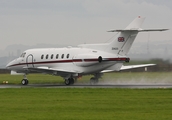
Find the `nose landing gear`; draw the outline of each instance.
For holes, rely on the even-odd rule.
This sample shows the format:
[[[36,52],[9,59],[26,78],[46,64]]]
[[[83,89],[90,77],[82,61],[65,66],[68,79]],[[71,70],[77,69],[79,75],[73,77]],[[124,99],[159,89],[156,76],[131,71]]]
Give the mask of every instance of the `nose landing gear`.
[[[27,85],[29,82],[26,76],[26,74],[24,74],[24,79],[22,79],[21,84],[23,85]]]
[[[21,85],[26,85],[30,82],[26,79],[22,79],[21,83],[23,84]]]

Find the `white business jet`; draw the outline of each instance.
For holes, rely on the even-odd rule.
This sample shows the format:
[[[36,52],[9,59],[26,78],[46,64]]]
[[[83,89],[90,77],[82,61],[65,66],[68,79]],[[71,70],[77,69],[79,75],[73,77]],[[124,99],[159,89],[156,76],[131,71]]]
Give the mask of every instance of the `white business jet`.
[[[99,78],[101,77],[103,73],[108,72],[117,71],[134,68],[151,66],[155,64],[133,65],[127,66],[123,66],[123,62],[129,62],[130,58],[126,56],[128,52],[131,47],[134,40],[139,32],[150,31],[164,31],[169,29],[141,29],[141,26],[145,18],[139,17],[135,18],[125,29],[111,30],[107,32],[118,32],[118,36],[112,41],[108,43],[94,44],[87,44],[79,45],[76,47],[54,48],[31,49],[24,51],[19,58],[16,59],[7,64],[7,69],[11,69],[11,74],[22,74],[25,76],[21,82],[24,86],[28,84],[28,80],[26,76],[29,72],[36,72],[45,73],[53,75],[57,75],[63,77],[66,85],[74,84],[75,80],[79,77],[91,74],[95,76],[90,79],[90,83],[93,84],[98,83]]]

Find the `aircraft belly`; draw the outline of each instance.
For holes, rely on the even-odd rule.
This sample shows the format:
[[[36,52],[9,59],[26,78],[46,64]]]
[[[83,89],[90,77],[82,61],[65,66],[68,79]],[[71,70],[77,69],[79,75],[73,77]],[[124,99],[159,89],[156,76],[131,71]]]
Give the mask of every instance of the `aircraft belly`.
[[[74,64],[69,63],[57,64],[52,64],[47,66],[48,68],[52,68],[61,69],[68,71],[69,73],[65,72],[55,71],[56,70],[48,71],[47,72],[48,74],[52,74],[56,75],[65,76],[70,74],[74,74],[74,73],[70,73],[71,70],[72,71],[76,71],[75,73],[78,74],[83,74],[81,75],[87,74],[99,72],[113,65],[114,64],[116,63],[112,62],[105,62],[103,63],[97,64],[92,66],[84,67],[78,66]],[[43,66],[43,64],[38,66],[35,65],[35,67],[39,67]]]
[[[22,65],[18,66],[14,66],[13,69],[13,70],[18,71],[26,71],[23,69],[24,70],[20,69],[26,67],[26,65]]]
[[[92,66],[86,67],[82,67],[83,71],[83,74],[87,74],[100,72],[101,71],[115,64],[114,62],[106,62],[98,64]]]

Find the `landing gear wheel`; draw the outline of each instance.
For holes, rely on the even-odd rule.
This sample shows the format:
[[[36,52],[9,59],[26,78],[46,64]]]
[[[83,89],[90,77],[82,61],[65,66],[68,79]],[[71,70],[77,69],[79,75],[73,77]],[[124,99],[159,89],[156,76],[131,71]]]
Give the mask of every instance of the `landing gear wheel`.
[[[69,79],[71,80],[71,84],[74,84],[74,79],[73,78]]]
[[[21,81],[22,85],[26,85],[30,82],[26,79],[24,79]]]
[[[98,79],[97,79],[94,77],[93,76],[90,80],[90,84],[93,85],[97,84],[98,83]]]
[[[70,79],[65,79],[65,83],[66,85],[70,85],[70,81],[71,83]]]
[[[65,79],[65,84],[67,85],[74,84],[74,79],[72,78],[67,78],[69,79]]]
[[[90,84],[93,85],[94,85],[94,80],[93,76],[90,80]]]

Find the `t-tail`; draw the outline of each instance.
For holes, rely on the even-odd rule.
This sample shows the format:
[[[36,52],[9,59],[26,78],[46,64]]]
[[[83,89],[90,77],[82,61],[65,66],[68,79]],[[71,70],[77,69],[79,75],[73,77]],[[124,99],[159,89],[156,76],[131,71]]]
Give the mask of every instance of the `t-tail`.
[[[129,51],[136,37],[139,32],[150,31],[164,31],[169,29],[144,29],[146,30],[141,29],[141,26],[145,19],[145,18],[138,16],[140,17],[135,18],[125,29],[111,30],[107,32],[119,32],[119,33],[118,37],[113,40],[113,41],[108,44],[107,48],[105,48],[105,51],[116,54],[123,55],[127,55],[127,54]]]

